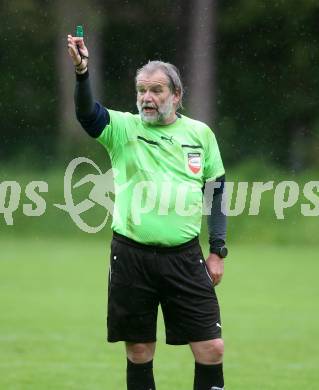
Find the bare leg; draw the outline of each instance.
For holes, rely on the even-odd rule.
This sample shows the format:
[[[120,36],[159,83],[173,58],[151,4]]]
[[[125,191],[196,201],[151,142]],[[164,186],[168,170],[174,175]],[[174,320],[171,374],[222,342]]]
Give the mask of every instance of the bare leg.
[[[152,343],[126,343],[127,363],[127,390],[155,390],[155,384],[153,374],[153,357],[154,357],[156,342]]]
[[[224,345],[223,341],[220,337],[219,339],[190,343],[190,346],[194,356],[195,360],[194,390],[221,390],[224,388],[223,367],[222,363],[224,350]]]

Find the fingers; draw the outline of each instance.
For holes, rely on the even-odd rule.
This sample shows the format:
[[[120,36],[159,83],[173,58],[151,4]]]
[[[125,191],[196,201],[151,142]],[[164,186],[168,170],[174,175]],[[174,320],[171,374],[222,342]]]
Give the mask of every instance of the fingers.
[[[79,65],[81,61],[81,57],[78,50],[76,43],[74,39],[71,35],[68,35],[68,52],[72,59],[75,66]]]
[[[73,61],[73,63],[76,67],[77,66],[81,63],[81,57],[78,52],[77,48],[71,45],[68,45],[68,52]]]
[[[85,72],[87,70],[89,54],[87,48],[86,48],[82,37],[73,37],[73,36],[69,34],[67,38],[68,53],[72,59],[73,63],[76,68],[76,72],[80,74]]]
[[[76,47],[82,51],[80,52],[84,51],[84,54],[87,50],[87,49],[84,43],[84,39],[81,37],[73,37],[73,36],[69,34],[67,40],[68,38],[68,46],[71,45],[75,47]]]
[[[70,43],[76,46],[82,47],[83,48],[85,47],[84,42],[84,41],[83,37],[73,37],[72,35],[68,34],[68,43]]]
[[[219,275],[214,274],[216,275],[212,275],[212,278],[214,286],[216,286],[220,283],[222,279],[222,275],[218,274]]]
[[[82,57],[88,58],[89,56],[88,50],[85,45],[82,37],[73,37],[73,36],[69,34],[67,39],[68,41],[68,47],[72,47],[76,49],[78,55],[79,53],[81,56]]]
[[[218,285],[221,281],[223,274],[218,271],[218,270],[215,269],[211,270],[207,265],[206,269],[209,276],[213,285],[214,286]]]
[[[76,59],[78,57],[78,53],[76,48],[74,46],[68,45],[68,51],[70,55],[73,59]]]
[[[77,49],[77,46],[75,42],[73,37],[69,35],[68,36],[68,45],[67,45],[69,49],[72,49],[72,52],[76,50],[74,49]]]
[[[214,286],[219,284],[221,281],[223,277],[224,272],[223,267],[216,267],[218,268],[214,270],[211,276],[212,276],[213,282],[214,282]]]
[[[207,268],[213,282],[213,285],[216,286],[221,282],[224,272],[224,261],[214,254],[210,254],[206,262]]]

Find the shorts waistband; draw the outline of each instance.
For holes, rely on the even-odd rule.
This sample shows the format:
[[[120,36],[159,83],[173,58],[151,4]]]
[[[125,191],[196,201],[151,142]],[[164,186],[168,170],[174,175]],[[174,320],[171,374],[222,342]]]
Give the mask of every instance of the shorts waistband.
[[[143,244],[129,238],[118,233],[114,232],[113,231],[113,236],[114,240],[118,241],[127,245],[142,249],[147,251],[154,252],[162,253],[177,252],[185,250],[197,245],[199,245],[199,241],[198,236],[195,237],[189,241],[186,242],[176,246],[158,246]]]

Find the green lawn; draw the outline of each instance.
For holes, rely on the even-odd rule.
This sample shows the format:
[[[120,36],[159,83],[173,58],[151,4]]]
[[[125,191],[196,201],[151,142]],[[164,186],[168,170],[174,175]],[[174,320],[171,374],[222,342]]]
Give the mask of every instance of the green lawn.
[[[105,324],[108,251],[107,244],[97,240],[45,239],[4,239],[0,239],[0,388],[6,390],[63,390],[67,389],[118,390],[125,389],[125,361],[122,344],[106,344],[105,339]],[[319,383],[319,312],[318,308],[319,286],[318,280],[319,270],[318,247],[256,246],[251,247],[245,246],[231,246],[231,258],[227,260],[225,277],[218,291],[222,308],[224,336],[226,343],[225,368],[227,390],[318,389]],[[163,326],[160,319],[158,330],[158,348],[154,364],[158,390],[192,389],[193,362],[188,347],[165,346]]]

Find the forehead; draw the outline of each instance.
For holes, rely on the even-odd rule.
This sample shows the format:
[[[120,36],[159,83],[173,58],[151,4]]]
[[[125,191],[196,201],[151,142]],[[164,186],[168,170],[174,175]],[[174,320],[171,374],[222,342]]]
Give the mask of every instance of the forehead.
[[[167,76],[164,72],[160,70],[156,70],[156,71],[151,73],[147,72],[142,72],[137,76],[136,83],[137,86],[142,85],[149,86],[153,85],[157,85],[168,86],[169,84],[169,80]]]

